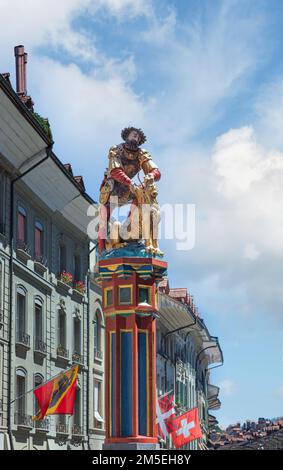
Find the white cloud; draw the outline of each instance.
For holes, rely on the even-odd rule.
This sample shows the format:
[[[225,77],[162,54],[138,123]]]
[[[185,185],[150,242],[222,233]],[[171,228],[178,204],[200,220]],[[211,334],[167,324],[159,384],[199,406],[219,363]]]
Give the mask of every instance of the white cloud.
[[[216,141],[213,151],[206,154],[188,148],[186,152],[171,147],[165,159],[172,162],[165,170],[165,187],[160,190],[163,200],[169,196],[166,188],[171,187],[170,199],[175,202],[196,203],[196,245],[190,252],[174,252],[174,269],[182,271],[182,266],[191,266],[186,275],[188,286],[191,280],[204,283],[204,279],[214,279],[213,285],[218,287],[218,294],[239,291],[237,296],[231,295],[229,301],[225,295],[227,306],[219,307],[230,312],[256,315],[260,313],[271,315],[282,323],[283,297],[282,275],[283,257],[283,153],[273,151],[258,143],[258,137],[251,126],[231,130],[220,136]],[[213,306],[215,302],[213,288],[206,295],[206,304]],[[177,153],[182,164],[177,166],[173,156]],[[168,247],[168,251],[175,250],[173,244]]]
[[[235,395],[238,390],[238,386],[237,385],[233,380],[229,379],[223,379],[222,381],[218,383],[218,385],[220,388],[220,395],[223,396],[231,396]]]
[[[152,0],[96,0],[96,2],[91,4],[90,9],[91,13],[95,13],[102,9],[116,17],[122,20],[128,20],[138,16],[147,16],[151,17],[153,14]]]
[[[273,148],[283,148],[283,135],[282,131],[283,113],[283,77],[279,75],[279,77],[261,88],[258,94],[255,105],[256,113],[256,125],[261,141]]]
[[[276,395],[283,398],[283,385],[281,385],[276,391]]]

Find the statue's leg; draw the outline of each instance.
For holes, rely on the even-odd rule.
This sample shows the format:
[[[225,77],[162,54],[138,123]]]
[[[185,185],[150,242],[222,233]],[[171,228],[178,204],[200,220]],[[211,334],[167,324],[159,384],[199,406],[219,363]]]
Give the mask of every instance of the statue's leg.
[[[99,220],[98,241],[98,245],[99,251],[103,251],[105,249],[106,245],[108,223],[110,216],[110,209],[109,205],[104,205],[100,204],[99,211]]]

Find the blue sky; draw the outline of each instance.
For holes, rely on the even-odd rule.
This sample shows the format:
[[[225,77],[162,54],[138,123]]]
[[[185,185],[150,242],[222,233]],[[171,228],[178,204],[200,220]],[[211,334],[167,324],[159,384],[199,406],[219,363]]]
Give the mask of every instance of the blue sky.
[[[32,95],[37,111],[50,119],[55,141],[55,151],[62,161],[72,163],[75,174],[84,175],[88,192],[97,200],[99,183],[107,162],[107,151],[110,146],[120,142],[120,129],[129,124],[143,128],[148,138],[146,146],[162,170],[159,203],[190,203],[196,205],[196,244],[189,252],[177,252],[175,241],[160,241],[168,260],[171,286],[186,286],[192,294],[212,334],[219,337],[224,354],[224,366],[213,371],[211,381],[221,386],[222,408],[216,414],[222,425],[259,416],[273,417],[283,414],[283,294],[282,277],[283,255],[283,219],[282,214],[283,192],[283,58],[282,54],[283,4],[280,0],[154,0],[62,0],[38,1],[0,0],[1,72],[10,71],[14,80],[13,46],[24,44],[29,55],[28,70],[28,91]]]

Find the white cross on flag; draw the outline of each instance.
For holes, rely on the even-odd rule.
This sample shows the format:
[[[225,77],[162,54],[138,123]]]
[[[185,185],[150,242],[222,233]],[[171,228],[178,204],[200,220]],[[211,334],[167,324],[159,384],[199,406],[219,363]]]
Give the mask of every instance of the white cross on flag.
[[[158,435],[163,439],[168,436],[168,434],[172,432],[173,428],[171,426],[171,422],[172,418],[175,418],[175,411],[173,399],[173,392],[168,392],[157,400],[156,405],[156,422]]]
[[[198,408],[194,408],[179,416],[174,419],[174,426],[175,430],[172,434],[172,438],[175,448],[179,448],[189,442],[202,437],[202,434],[199,422],[198,415]]]

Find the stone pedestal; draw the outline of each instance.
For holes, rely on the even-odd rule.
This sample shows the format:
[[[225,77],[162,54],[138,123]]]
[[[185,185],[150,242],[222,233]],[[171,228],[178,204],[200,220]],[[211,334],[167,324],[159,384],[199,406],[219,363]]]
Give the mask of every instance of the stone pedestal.
[[[156,318],[157,311],[156,294],[157,283],[166,272],[167,263],[156,258],[132,257],[101,259],[99,265],[99,273],[103,291],[103,308],[106,324],[106,440],[103,448],[110,450],[152,450],[159,449],[155,423],[156,415]]]

